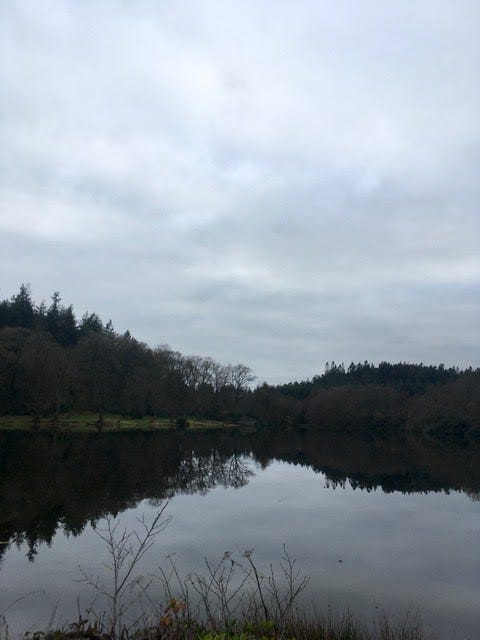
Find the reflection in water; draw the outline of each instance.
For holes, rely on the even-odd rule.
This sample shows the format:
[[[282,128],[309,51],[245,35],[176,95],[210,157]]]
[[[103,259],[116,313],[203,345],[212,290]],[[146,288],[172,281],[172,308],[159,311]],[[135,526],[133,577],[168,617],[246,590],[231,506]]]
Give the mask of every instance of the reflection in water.
[[[385,492],[401,491],[405,493],[461,490],[477,501],[480,489],[480,445],[458,448],[431,442],[394,438],[384,439],[327,434],[312,429],[307,431],[242,433],[236,432],[79,434],[19,433],[0,433],[0,541],[0,555],[12,542],[27,543],[31,560],[40,542],[50,543],[57,529],[61,528],[68,534],[79,535],[88,523],[110,514],[116,514],[146,499],[155,501],[180,493],[205,493],[217,486],[238,488],[247,484],[254,472],[252,461],[264,469],[274,459],[312,468],[325,475],[329,487],[344,487],[347,482],[354,488],[369,490],[380,488]]]
[[[142,514],[151,519],[163,498],[172,496],[169,511],[173,518],[140,570],[146,574],[163,563],[166,555],[175,554],[184,573],[198,571],[204,556],[213,559],[227,549],[237,552],[253,548],[263,566],[277,562],[283,543],[298,561],[298,568],[311,579],[308,592],[319,606],[348,606],[355,615],[368,616],[374,604],[394,615],[418,608],[441,640],[480,638],[478,614],[480,562],[478,553],[480,468],[480,443],[461,448],[408,438],[378,439],[293,430],[282,432],[187,432],[88,434],[9,433],[0,435],[0,540],[7,542],[0,568],[0,613],[14,601],[7,620],[19,633],[32,625],[46,626],[51,610],[57,606],[66,623],[75,618],[77,597],[87,604],[92,593],[80,591],[78,565],[95,575],[103,570],[104,552],[90,524],[109,514],[122,514],[122,527],[133,530]]]

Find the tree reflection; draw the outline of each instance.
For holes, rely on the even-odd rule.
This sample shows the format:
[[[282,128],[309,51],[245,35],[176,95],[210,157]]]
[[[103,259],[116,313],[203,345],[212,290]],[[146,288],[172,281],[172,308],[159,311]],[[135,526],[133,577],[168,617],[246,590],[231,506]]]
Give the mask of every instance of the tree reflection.
[[[478,500],[480,489],[480,443],[465,449],[420,440],[393,438],[384,439],[360,438],[349,435],[330,435],[314,429],[305,431],[272,432],[267,430],[246,434],[239,431],[220,432],[84,434],[6,433],[0,435],[0,558],[9,544],[27,544],[29,558],[33,560],[39,543],[50,543],[58,530],[73,536],[79,535],[88,523],[135,506],[142,500],[159,501],[179,493],[204,494],[218,486],[238,489],[246,485],[254,474],[255,466],[265,468],[273,459],[309,467],[319,475],[319,487],[343,488],[348,485],[354,489],[370,491],[379,488],[386,492],[399,491],[404,493],[459,490]]]

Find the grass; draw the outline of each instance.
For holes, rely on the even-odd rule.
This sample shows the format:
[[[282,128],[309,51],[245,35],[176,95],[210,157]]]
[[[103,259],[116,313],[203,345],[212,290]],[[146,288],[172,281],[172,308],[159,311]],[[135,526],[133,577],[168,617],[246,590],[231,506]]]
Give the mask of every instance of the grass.
[[[260,618],[250,619],[243,616],[226,624],[214,625],[192,617],[186,614],[184,603],[173,599],[165,605],[164,614],[147,626],[130,630],[125,625],[118,634],[112,633],[104,623],[80,617],[78,621],[58,629],[28,633],[23,636],[24,640],[223,640],[434,640],[434,636],[425,634],[417,617],[406,616],[401,622],[391,624],[386,617],[380,617],[369,626],[349,614],[337,615],[330,613],[323,615],[311,616],[296,615],[291,617],[286,624],[279,626],[273,621]],[[5,621],[0,619],[0,640],[15,640]]]
[[[175,420],[168,418],[155,418],[151,417],[133,418],[108,413],[104,418],[103,432],[113,432],[142,431],[146,432],[157,431],[168,431],[176,429]],[[99,415],[92,413],[81,413],[77,414],[61,414],[56,430],[62,432],[97,432],[96,423]],[[0,431],[32,431],[32,416],[26,415],[15,416],[11,415],[0,416]],[[247,425],[236,423],[194,418],[188,417],[188,431],[195,431],[229,429]],[[52,418],[42,418],[41,427],[42,431],[52,429],[54,425]]]

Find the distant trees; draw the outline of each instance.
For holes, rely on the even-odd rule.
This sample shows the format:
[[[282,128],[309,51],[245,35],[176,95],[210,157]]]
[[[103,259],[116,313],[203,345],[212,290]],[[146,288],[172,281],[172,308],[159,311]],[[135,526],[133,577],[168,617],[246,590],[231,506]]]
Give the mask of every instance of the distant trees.
[[[78,336],[86,336],[91,333],[95,333],[99,334],[104,333],[105,329],[103,325],[102,321],[99,316],[95,313],[90,313],[92,314],[85,313],[82,317],[81,321],[78,326]]]
[[[32,328],[34,323],[35,315],[34,305],[31,298],[29,285],[22,284],[18,294],[12,297],[11,301],[3,301],[1,304],[0,321],[3,326],[10,326],[28,328]]]
[[[119,361],[115,341],[108,336],[93,332],[81,339],[75,351],[75,372],[80,387],[86,391],[86,406],[99,414],[97,425],[100,431],[103,427],[104,413],[113,406],[116,393],[118,389],[117,382],[119,370]]]
[[[428,388],[425,393],[414,398],[408,409],[408,424],[410,428],[425,430],[444,437],[455,438],[473,435],[480,438],[480,371],[468,371],[441,386],[433,385]]]
[[[390,386],[400,391],[404,391],[411,395],[423,392],[431,384],[438,384],[456,378],[460,372],[454,368],[445,368],[443,364],[438,366],[406,363],[395,363],[381,362],[378,366],[366,361],[362,363],[352,363],[347,367],[342,363],[326,362],[324,374],[315,376],[310,380],[285,384],[277,387],[281,392],[299,399],[304,399],[316,390],[348,385],[369,385]]]
[[[163,344],[153,349],[135,339],[128,331],[123,335],[116,332],[110,320],[105,325],[97,313],[86,313],[77,322],[72,306],[65,307],[58,292],[53,293],[50,305],[33,303],[28,285],[22,285],[18,293],[8,300],[0,300],[0,413],[29,413],[37,426],[43,416],[50,414],[57,417],[63,410],[93,411],[98,414],[97,427],[102,430],[105,412],[120,413],[137,417],[148,415],[175,419],[193,415],[223,420],[233,420],[247,416],[260,424],[290,428],[296,425],[310,424],[322,429],[417,429],[439,434],[480,434],[480,370],[465,370],[420,364],[382,362],[378,365],[367,362],[348,365],[327,362],[324,373],[309,380],[274,386],[264,383],[253,390],[254,373],[246,364],[222,364],[209,357],[182,354]]]
[[[138,417],[146,415],[177,417],[192,414],[213,417],[233,417],[246,408],[239,403],[250,391],[249,386],[254,378],[250,368],[244,365],[224,365],[210,358],[193,355],[185,356],[164,345],[153,349],[135,339],[129,332],[118,334],[109,320],[105,325],[97,313],[87,313],[77,322],[72,306],[65,307],[58,292],[52,295],[50,304],[34,305],[28,285],[22,285],[18,294],[7,300],[0,301],[0,413],[31,413],[37,425],[43,415],[52,414],[57,416],[62,410],[93,411],[98,414],[97,427],[101,430],[106,412],[118,412]]]
[[[46,328],[57,342],[65,346],[71,345],[77,343],[78,337],[77,326],[72,306],[65,307],[60,304],[61,300],[59,293],[55,292],[52,297],[52,303],[46,312]]]
[[[389,387],[382,387],[378,385],[345,385],[326,389],[320,389],[309,397],[306,410],[307,421],[312,424],[340,429],[358,428],[381,429],[401,426],[405,419],[406,409],[405,395]]]
[[[29,413],[33,413],[35,426],[39,426],[42,415],[54,411],[57,418],[59,413],[61,402],[64,396],[66,377],[66,356],[64,350],[52,338],[48,333],[37,332],[30,335],[24,344],[18,362],[18,390],[21,395],[24,405]]]
[[[230,375],[231,383],[235,392],[235,401],[237,404],[239,400],[242,393],[247,389],[249,384],[255,380],[255,376],[252,371],[248,366],[241,364],[233,366],[230,370]]]
[[[470,436],[480,437],[480,370],[447,368],[442,365],[436,366],[419,364],[382,362],[378,365],[365,362],[361,364],[351,364],[347,367],[333,363],[327,363],[324,374],[316,376],[311,380],[297,382],[271,387],[264,385],[256,389],[253,395],[255,411],[263,421],[281,423],[281,415],[292,414],[294,422],[314,425],[321,429],[382,431],[389,430],[416,429],[442,437],[457,437],[462,434]],[[286,406],[281,409],[286,399],[297,402],[296,408]]]
[[[20,360],[24,346],[31,333],[30,330],[19,327],[5,327],[0,330],[0,412],[5,413],[21,413],[24,409],[19,392]]]

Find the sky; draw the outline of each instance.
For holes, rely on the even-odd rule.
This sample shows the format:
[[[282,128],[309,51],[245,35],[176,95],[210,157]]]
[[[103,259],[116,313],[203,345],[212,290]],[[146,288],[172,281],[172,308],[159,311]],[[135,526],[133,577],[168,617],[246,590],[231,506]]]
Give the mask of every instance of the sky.
[[[37,302],[59,290],[65,305],[73,304],[78,316],[92,310],[151,346],[166,344],[186,354],[197,354],[251,366],[260,381],[277,382],[308,378],[323,371],[326,361],[402,361],[480,366],[480,3],[476,0],[323,0],[191,0],[102,0],[0,0],[0,299],[10,297],[27,281]]]

